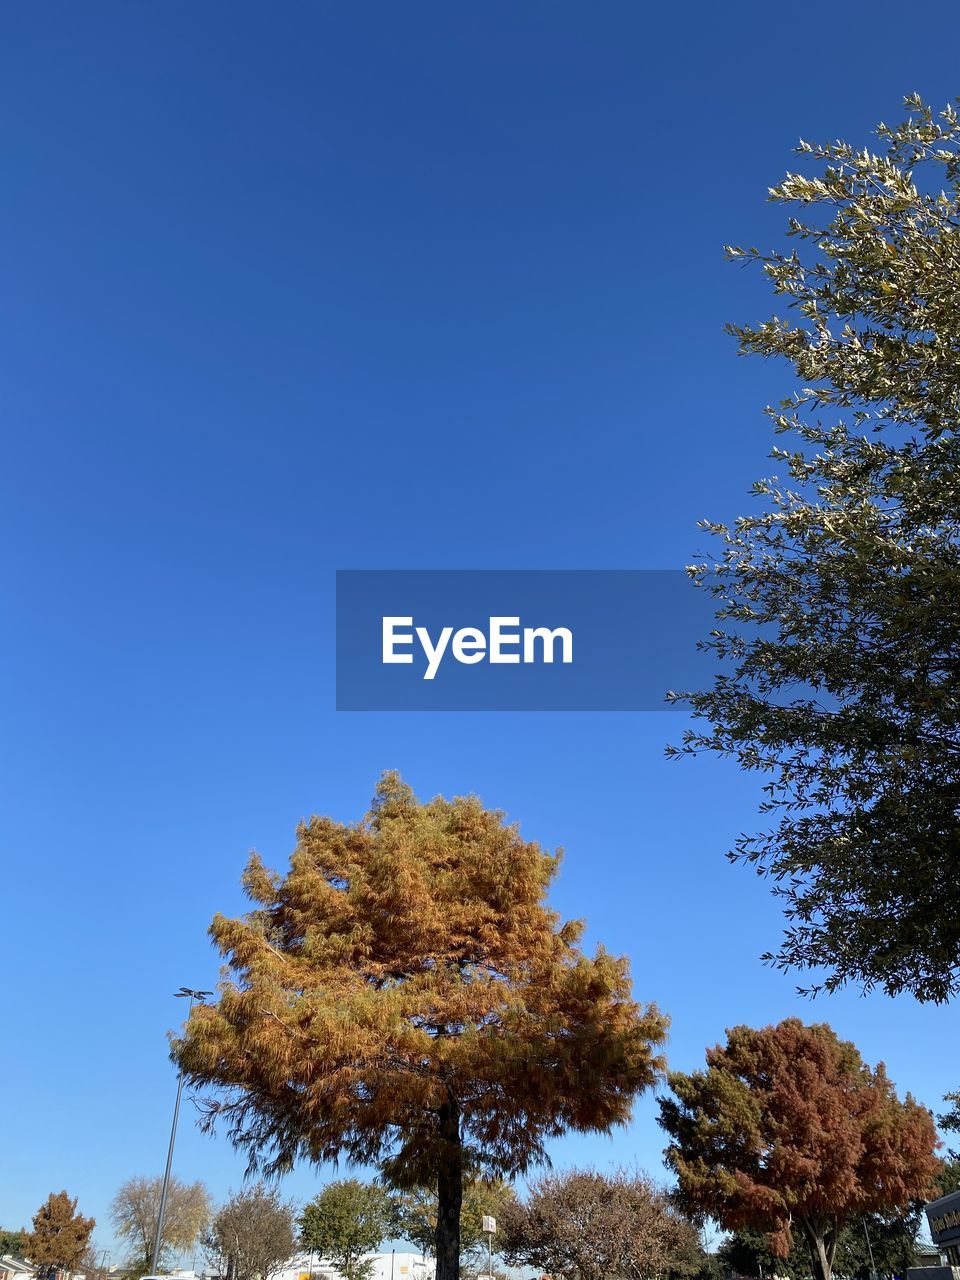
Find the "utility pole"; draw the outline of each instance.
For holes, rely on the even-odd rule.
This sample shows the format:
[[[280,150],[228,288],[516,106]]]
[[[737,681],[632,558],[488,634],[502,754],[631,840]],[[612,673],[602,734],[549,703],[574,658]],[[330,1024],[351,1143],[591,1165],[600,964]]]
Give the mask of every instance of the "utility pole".
[[[875,1280],[877,1274],[876,1271],[872,1247],[869,1235],[866,1217],[863,1220],[863,1227],[867,1245],[870,1265],[871,1280]]]
[[[156,1275],[161,1248],[166,1206],[183,1084],[184,1075],[182,1068],[179,1073],[175,1105],[157,1220],[156,1229],[150,1263],[150,1274]],[[194,1002],[203,1003],[212,992],[190,989],[182,986],[179,991],[174,993],[176,998],[189,998],[188,1021]]]

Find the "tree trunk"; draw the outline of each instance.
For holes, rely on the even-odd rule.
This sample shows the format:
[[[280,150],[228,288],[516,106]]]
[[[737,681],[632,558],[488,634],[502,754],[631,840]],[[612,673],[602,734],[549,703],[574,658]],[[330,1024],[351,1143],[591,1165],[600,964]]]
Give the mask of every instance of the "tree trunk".
[[[439,1155],[437,1190],[437,1218],[435,1238],[436,1280],[459,1280],[460,1258],[460,1221],[463,1186],[463,1157],[459,1110],[454,1099],[449,1097],[439,1110]]]
[[[813,1280],[832,1280],[834,1255],[835,1251],[836,1232],[825,1233],[805,1224],[804,1233],[807,1241],[811,1262]]]

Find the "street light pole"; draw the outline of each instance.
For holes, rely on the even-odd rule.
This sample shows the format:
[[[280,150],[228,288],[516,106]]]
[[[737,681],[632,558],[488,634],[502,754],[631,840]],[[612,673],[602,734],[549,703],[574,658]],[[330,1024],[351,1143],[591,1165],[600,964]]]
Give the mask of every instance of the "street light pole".
[[[183,1086],[184,1075],[182,1067],[179,1073],[175,1105],[164,1175],[162,1183],[160,1202],[150,1264],[150,1275],[156,1275],[160,1253],[168,1192],[181,1098]],[[182,987],[174,996],[189,999],[188,1021],[194,1002],[203,1003],[212,992],[190,989]]]
[[[870,1265],[871,1276],[871,1280],[875,1280],[876,1274],[876,1270],[873,1252],[867,1225],[867,1221],[865,1217],[863,1220],[863,1227],[867,1245]]]

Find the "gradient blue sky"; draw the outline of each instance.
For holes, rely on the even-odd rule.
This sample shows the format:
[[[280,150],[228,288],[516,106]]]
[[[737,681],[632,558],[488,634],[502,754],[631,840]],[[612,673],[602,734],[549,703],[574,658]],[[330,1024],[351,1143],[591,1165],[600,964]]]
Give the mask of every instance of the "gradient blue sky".
[[[773,308],[760,277],[723,263],[723,242],[771,243],[783,218],[763,200],[799,136],[866,139],[876,120],[899,117],[901,95],[916,89],[938,104],[959,93],[956,5],[932,2],[914,24],[888,0],[831,12],[795,6],[588,4],[51,3],[0,11],[3,495],[4,1046],[0,1224],[23,1224],[51,1189],[69,1188],[109,1248],[108,1202],[122,1178],[161,1171],[175,1084],[163,1037],[183,1013],[172,991],[217,980],[206,928],[213,911],[242,909],[237,880],[250,847],[282,866],[301,815],[361,816],[381,770],[396,766],[421,794],[475,792],[521,821],[525,835],[568,850],[553,901],[589,921],[589,939],[630,955],[637,992],[671,1012],[670,1062],[690,1069],[731,1023],[826,1018],[933,1108],[958,1083],[956,1012],[849,992],[811,1006],[756,958],[778,938],[779,913],[764,884],[722,858],[739,829],[753,824],[757,787],[720,762],[667,764],[662,747],[684,727],[681,714],[336,714],[333,709],[333,571],[339,567],[679,567],[704,545],[694,521],[742,509],[770,444],[760,406],[787,389],[786,370],[737,359],[722,321],[759,318]],[[648,1097],[627,1132],[556,1143],[556,1162],[636,1160],[660,1174],[661,1135]],[[225,1141],[201,1137],[186,1109],[174,1169],[222,1194],[240,1184],[243,1164]],[[286,1181],[290,1195],[310,1196],[329,1171],[299,1170]]]

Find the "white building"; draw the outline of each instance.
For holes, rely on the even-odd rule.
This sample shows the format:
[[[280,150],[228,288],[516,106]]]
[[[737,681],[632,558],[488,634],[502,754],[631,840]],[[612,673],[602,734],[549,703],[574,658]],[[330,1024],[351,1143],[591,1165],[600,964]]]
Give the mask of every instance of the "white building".
[[[434,1261],[416,1253],[392,1250],[388,1252],[370,1255],[374,1265],[370,1280],[433,1280],[435,1266]],[[274,1276],[271,1280],[343,1280],[333,1263],[308,1253],[301,1253],[292,1258],[286,1267]]]
[[[33,1280],[36,1270],[28,1263],[11,1255],[4,1255],[0,1260],[0,1280]]]

